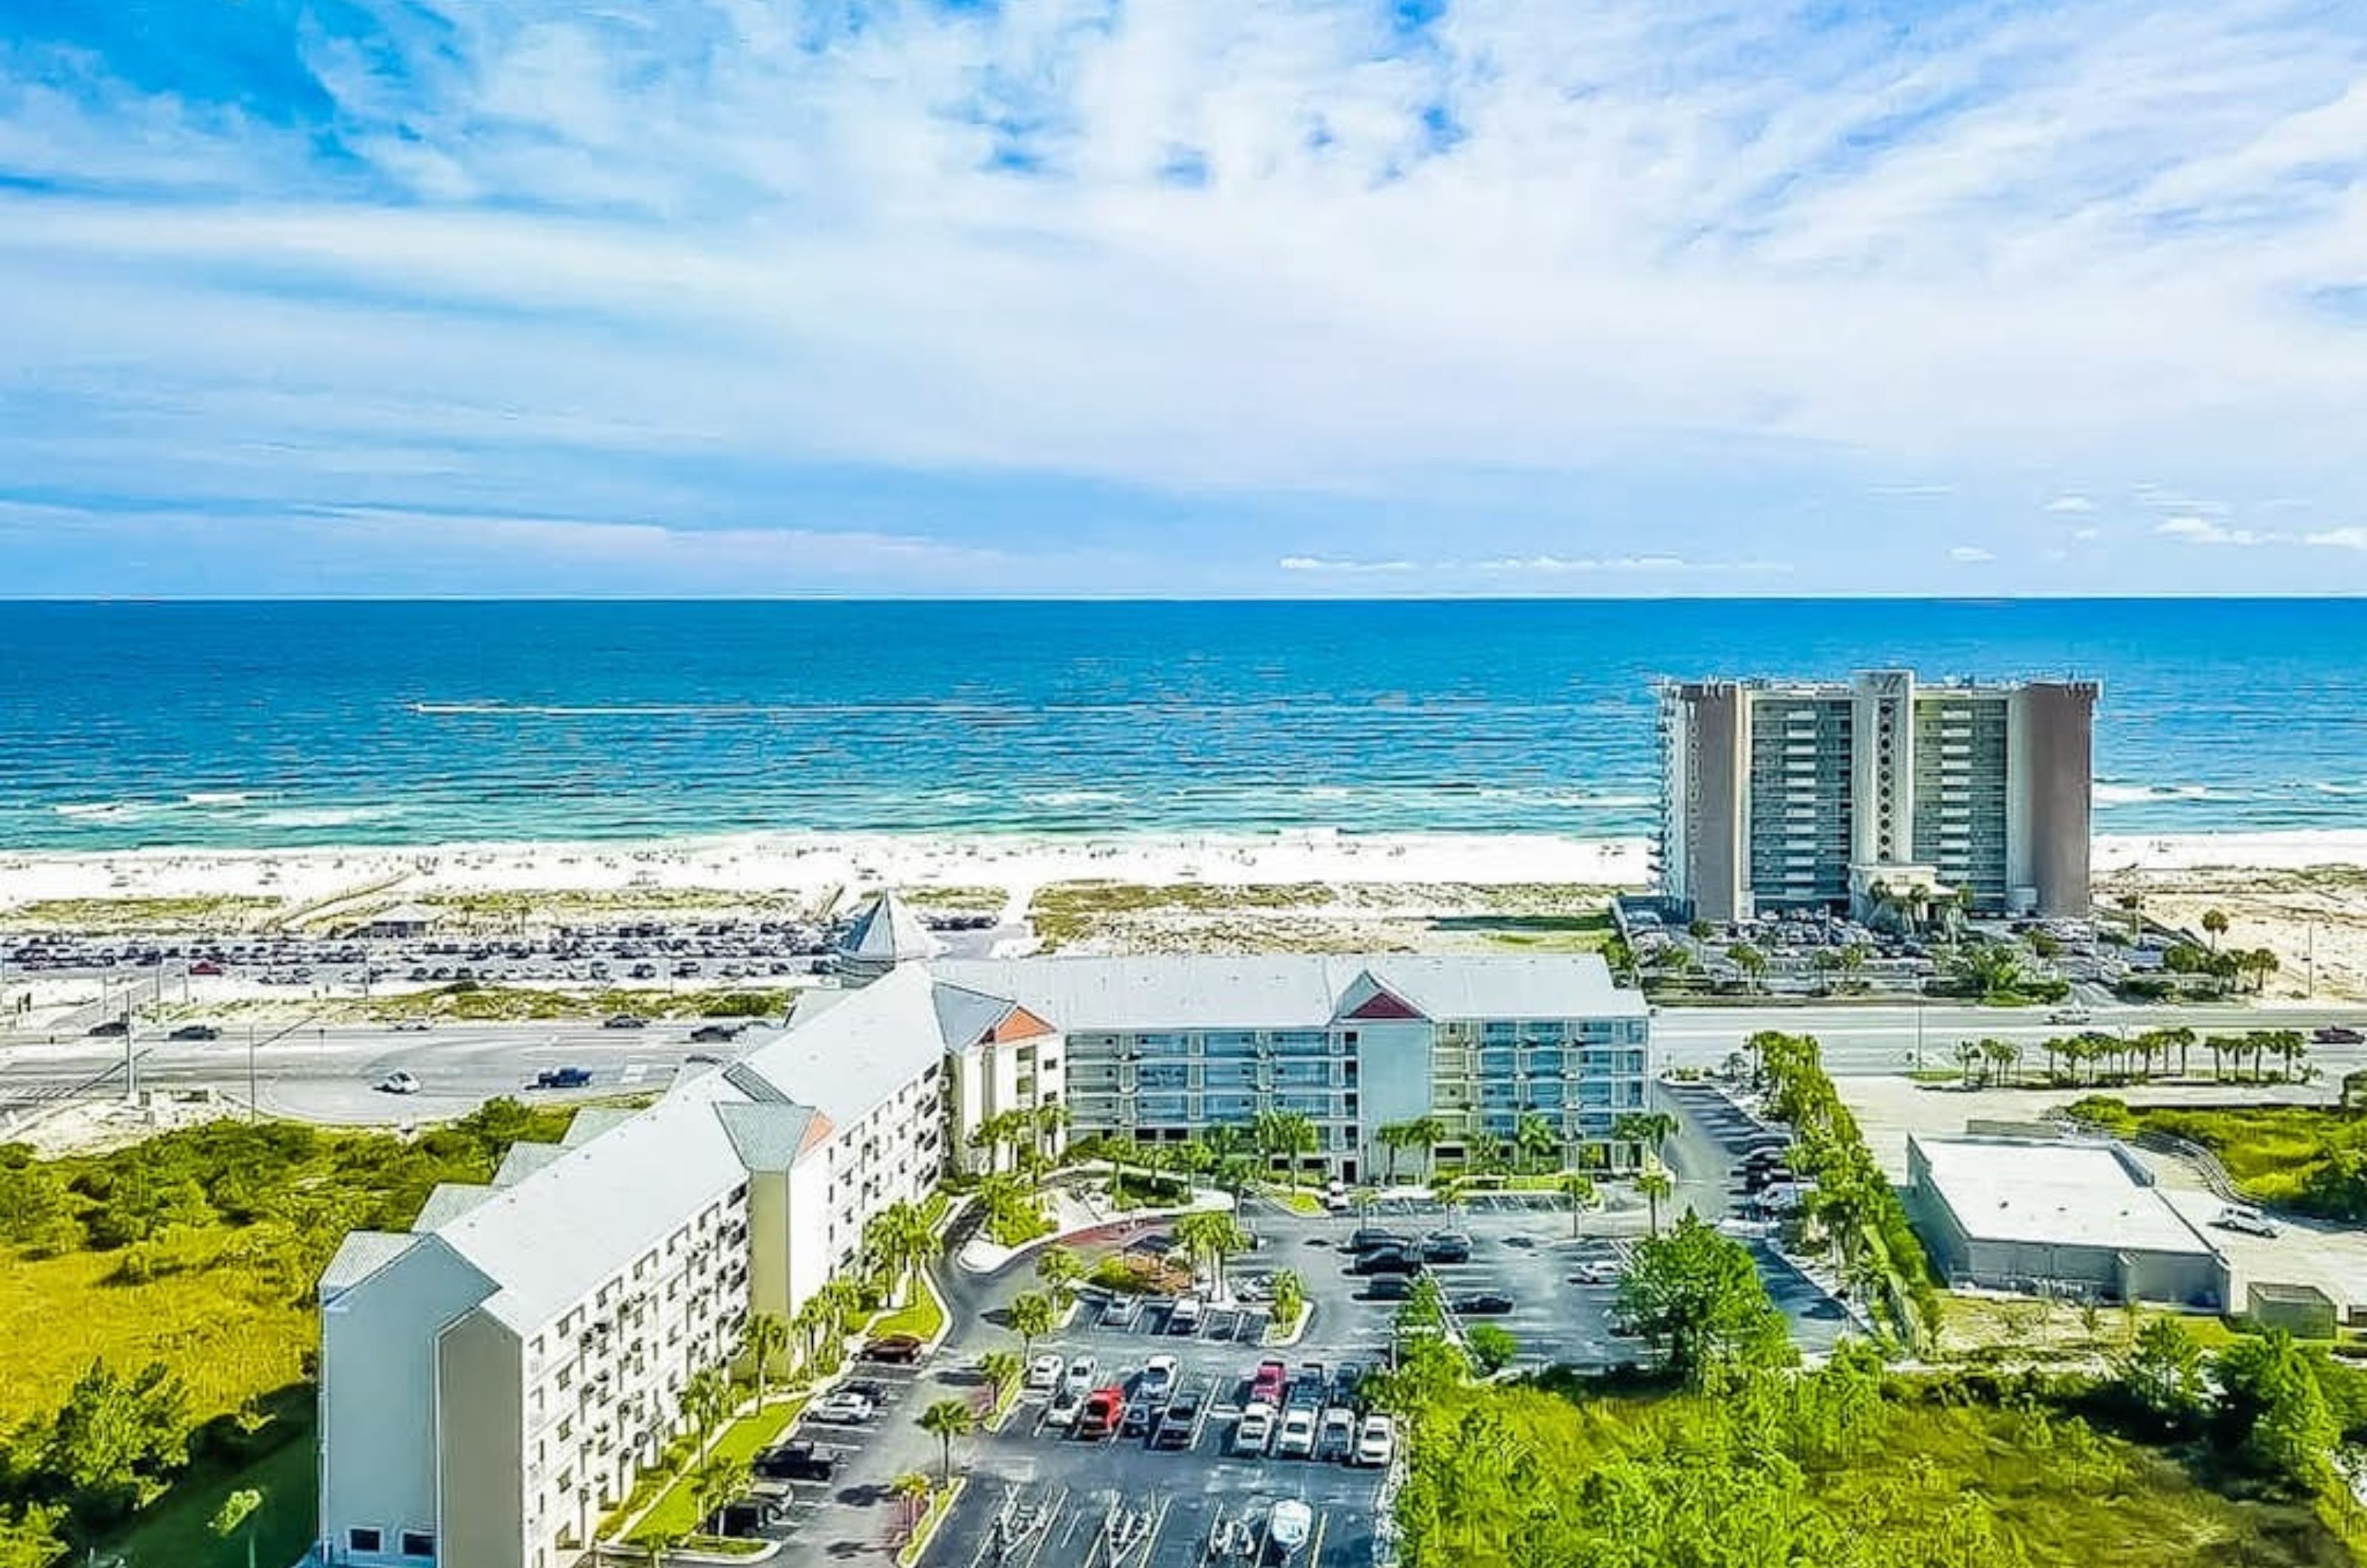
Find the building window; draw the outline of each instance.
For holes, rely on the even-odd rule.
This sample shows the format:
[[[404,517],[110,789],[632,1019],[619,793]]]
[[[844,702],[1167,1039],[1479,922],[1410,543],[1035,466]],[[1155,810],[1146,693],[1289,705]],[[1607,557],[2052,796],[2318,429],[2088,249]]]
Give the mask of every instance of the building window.
[[[348,1531],[348,1549],[355,1552],[378,1553],[383,1550],[383,1535],[380,1529],[374,1527],[351,1527]]]
[[[435,1555],[435,1535],[430,1531],[406,1529],[400,1534],[401,1551],[405,1556],[431,1558]]]

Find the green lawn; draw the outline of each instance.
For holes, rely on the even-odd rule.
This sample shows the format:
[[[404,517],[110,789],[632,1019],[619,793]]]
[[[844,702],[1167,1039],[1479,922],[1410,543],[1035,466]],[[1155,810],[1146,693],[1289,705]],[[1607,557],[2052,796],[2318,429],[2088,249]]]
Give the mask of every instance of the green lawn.
[[[733,1423],[718,1437],[709,1453],[709,1460],[722,1458],[741,1466],[752,1462],[757,1454],[776,1442],[804,1407],[805,1395],[779,1399]],[[686,1464],[685,1472],[672,1484],[636,1526],[627,1541],[637,1544],[652,1537],[690,1532],[700,1521],[694,1517],[695,1501],[688,1473],[697,1466]]]
[[[867,1334],[874,1337],[898,1334],[912,1334],[925,1341],[934,1340],[946,1325],[946,1314],[932,1290],[922,1289],[915,1292],[913,1300],[907,1305],[877,1317],[868,1327]]]
[[[255,1528],[255,1558],[260,1568],[285,1568],[301,1556],[312,1541],[317,1507],[317,1448],[309,1427],[244,1472],[232,1474],[192,1474],[182,1481],[125,1535],[99,1550],[102,1560],[110,1551],[122,1557],[130,1568],[246,1568],[244,1535],[226,1542],[212,1534],[209,1524],[231,1493],[243,1488],[259,1489],[264,1498]]]
[[[2169,1107],[2132,1108],[2109,1096],[2091,1096],[2071,1107],[2073,1112],[2117,1133],[2158,1132],[2185,1138],[2212,1149],[2245,1195],[2261,1203],[2339,1218],[2359,1218],[2367,1213],[2367,1197],[2355,1179],[2344,1180],[2338,1167],[2367,1161],[2367,1117],[2321,1107],[2266,1105],[2224,1110],[2196,1110]]]

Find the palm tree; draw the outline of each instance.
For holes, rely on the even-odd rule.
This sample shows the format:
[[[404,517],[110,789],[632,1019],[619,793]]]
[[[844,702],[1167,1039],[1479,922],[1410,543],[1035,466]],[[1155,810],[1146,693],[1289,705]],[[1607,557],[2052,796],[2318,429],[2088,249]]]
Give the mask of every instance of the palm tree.
[[[811,1363],[819,1358],[821,1337],[834,1318],[835,1307],[820,1292],[805,1300],[793,1314],[790,1325],[799,1337],[802,1363]]]
[[[1659,1146],[1676,1133],[1679,1124],[1672,1115],[1664,1111],[1630,1111],[1621,1113],[1614,1119],[1611,1135],[1614,1141],[1630,1145],[1633,1162],[1640,1165],[1644,1153],[1657,1153]]]
[[[899,1304],[909,1303],[910,1292],[919,1268],[936,1247],[937,1236],[923,1210],[909,1201],[900,1200],[877,1214],[865,1225],[865,1248],[871,1254],[874,1266],[885,1276],[890,1301]]]
[[[1086,1272],[1084,1266],[1073,1250],[1063,1245],[1052,1244],[1045,1247],[1037,1253],[1034,1267],[1036,1277],[1047,1284],[1057,1303],[1065,1303],[1072,1295],[1072,1287]]]
[[[1224,1293],[1224,1267],[1227,1257],[1248,1248],[1250,1238],[1232,1214],[1228,1212],[1202,1210],[1184,1214],[1175,1222],[1174,1239],[1196,1261],[1204,1257],[1210,1261],[1212,1294],[1221,1297]]]
[[[1670,1195],[1673,1190],[1671,1179],[1664,1169],[1655,1167],[1640,1172],[1637,1179],[1637,1190],[1648,1200],[1650,1234],[1657,1238],[1659,1231],[1659,1209],[1661,1200]]]
[[[2022,1047],[2010,1042],[1992,1038],[1983,1040],[1981,1048],[1985,1058],[1991,1067],[1991,1081],[2010,1084],[2013,1072],[2022,1055]]]
[[[643,1545],[647,1555],[648,1568],[663,1568],[668,1555],[684,1546],[689,1539],[690,1532],[680,1529],[665,1529],[644,1535]]]
[[[2224,911],[2214,908],[2205,911],[2201,918],[2201,925],[2210,939],[2210,950],[2215,953],[2218,950],[2220,938],[2228,931],[2230,924],[2229,918]]]
[[[1395,1184],[1397,1156],[1401,1150],[1412,1145],[1411,1129],[1414,1123],[1405,1121],[1383,1123],[1374,1131],[1375,1141],[1387,1153],[1387,1179],[1391,1186]]]
[[[923,1471],[910,1471],[899,1474],[890,1484],[890,1490],[904,1505],[906,1512],[906,1530],[915,1530],[926,1511],[927,1502],[935,1486]]]
[[[1030,1353],[1035,1339],[1052,1333],[1059,1319],[1059,1310],[1049,1296],[1038,1292],[1026,1292],[1014,1298],[1008,1310],[1008,1323],[1011,1329],[1023,1338],[1023,1355]]]
[[[1583,1173],[1569,1172],[1560,1179],[1560,1190],[1569,1203],[1571,1221],[1571,1235],[1576,1239],[1580,1231],[1580,1217],[1583,1209],[1592,1204],[1596,1198],[1596,1187],[1591,1179]]]
[[[976,1416],[970,1404],[962,1399],[950,1397],[935,1400],[923,1411],[919,1418],[920,1427],[939,1438],[941,1445],[941,1477],[944,1483],[950,1485],[950,1450],[954,1438],[968,1436],[976,1427]]]
[[[1563,1142],[1560,1133],[1545,1115],[1532,1111],[1523,1113],[1518,1120],[1513,1141],[1517,1156],[1523,1166],[1534,1164],[1541,1167],[1559,1155]]]
[[[689,1377],[681,1395],[684,1412],[690,1418],[697,1435],[697,1458],[703,1461],[708,1456],[714,1430],[730,1409],[731,1393],[728,1377],[719,1367],[711,1366],[699,1369]]]
[[[992,1393],[995,1405],[999,1406],[1011,1387],[1024,1375],[1025,1364],[1020,1355],[1007,1350],[996,1349],[985,1353],[980,1359],[980,1371]]]
[[[703,1526],[721,1508],[742,1491],[747,1483],[748,1471],[744,1463],[719,1457],[700,1464],[690,1478],[690,1490],[698,1522]]]
[[[743,1348],[753,1363],[757,1387],[757,1403],[760,1408],[765,1401],[768,1371],[773,1360],[786,1349],[790,1337],[789,1325],[777,1314],[760,1312],[751,1315],[742,1332]]]
[[[1446,1128],[1443,1120],[1434,1114],[1425,1114],[1404,1124],[1409,1147],[1419,1148],[1422,1153],[1425,1173],[1433,1167],[1435,1146],[1445,1139]]]
[[[1299,1160],[1305,1156],[1316,1152],[1321,1145],[1320,1133],[1311,1119],[1303,1113],[1289,1111],[1265,1111],[1256,1117],[1256,1133],[1259,1147],[1270,1159],[1282,1158],[1289,1182],[1296,1185],[1299,1172]]]
[[[1954,1049],[1954,1055],[1963,1070],[1964,1083],[1967,1089],[1976,1086],[1975,1069],[1983,1061],[1981,1046],[1972,1041],[1960,1041]]]
[[[1069,1126],[1072,1119],[1070,1110],[1059,1101],[1048,1099],[1025,1113],[1029,1135],[1038,1156],[1042,1156],[1043,1140],[1048,1136],[1057,1139],[1057,1135]]]
[[[1769,962],[1764,953],[1750,943],[1738,942],[1727,948],[1726,955],[1742,975],[1749,988],[1757,989],[1768,971]]]

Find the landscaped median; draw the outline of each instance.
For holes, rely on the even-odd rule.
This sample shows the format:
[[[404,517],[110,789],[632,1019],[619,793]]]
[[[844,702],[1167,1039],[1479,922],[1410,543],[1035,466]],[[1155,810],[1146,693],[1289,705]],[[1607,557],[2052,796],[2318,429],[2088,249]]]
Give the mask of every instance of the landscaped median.
[[[705,1540],[695,1533],[706,1517],[700,1510],[699,1471],[721,1461],[743,1474],[758,1454],[774,1445],[802,1411],[810,1395],[802,1392],[776,1397],[740,1416],[718,1435],[701,1461],[693,1442],[678,1438],[676,1446],[685,1463],[669,1478],[654,1482],[664,1488],[651,1500],[645,1500],[645,1489],[652,1484],[649,1476],[618,1513],[615,1528],[604,1531],[604,1538],[637,1547],[688,1537],[695,1541],[694,1550],[706,1550]],[[742,1555],[763,1542],[722,1541],[719,1539],[714,1550]]]
[[[968,1476],[955,1478],[950,1484],[931,1491],[926,1510],[915,1524],[910,1537],[897,1553],[896,1561],[904,1568],[910,1568],[921,1559],[944,1519],[950,1515],[968,1483]]]

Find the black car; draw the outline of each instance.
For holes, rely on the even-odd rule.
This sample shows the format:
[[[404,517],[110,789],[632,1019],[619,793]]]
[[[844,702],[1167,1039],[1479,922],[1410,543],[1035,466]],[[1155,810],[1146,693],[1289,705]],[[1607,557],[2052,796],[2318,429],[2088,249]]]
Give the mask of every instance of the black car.
[[[827,1483],[833,1477],[837,1461],[836,1455],[831,1450],[820,1449],[810,1439],[795,1439],[766,1451],[756,1460],[753,1468],[758,1475],[776,1480],[802,1480]]]
[[[221,1036],[221,1031],[218,1027],[203,1024],[187,1024],[173,1030],[168,1038],[173,1041],[206,1042],[218,1040]]]
[[[1363,1293],[1366,1299],[1374,1301],[1408,1301],[1412,1295],[1412,1279],[1405,1275],[1387,1275],[1370,1280]]]
[[[129,1032],[129,1023],[124,1020],[117,1019],[104,1021],[91,1028],[87,1032],[90,1037],[111,1038],[125,1037]]]
[[[590,1070],[578,1066],[567,1066],[544,1070],[538,1074],[535,1081],[535,1088],[546,1089],[564,1089],[586,1087],[593,1081]]]
[[[1463,1316],[1503,1315],[1514,1311],[1514,1303],[1509,1295],[1493,1292],[1481,1292],[1456,1298],[1452,1304],[1455,1312]]]
[[[1410,1245],[1410,1239],[1397,1233],[1372,1227],[1362,1227],[1353,1233],[1347,1244],[1347,1250],[1353,1253],[1361,1254],[1386,1248],[1403,1248]]]
[[[691,1032],[689,1038],[693,1043],[714,1043],[728,1042],[735,1039],[740,1031],[738,1027],[719,1023],[702,1024]]]
[[[1455,1263],[1467,1262],[1471,1258],[1472,1244],[1469,1236],[1458,1233],[1440,1232],[1425,1238],[1421,1250],[1425,1260],[1433,1263]]]
[[[1352,1261],[1350,1272],[1365,1275],[1390,1274],[1413,1274],[1422,1268],[1422,1259],[1412,1252],[1399,1248],[1390,1247],[1365,1253]]]

